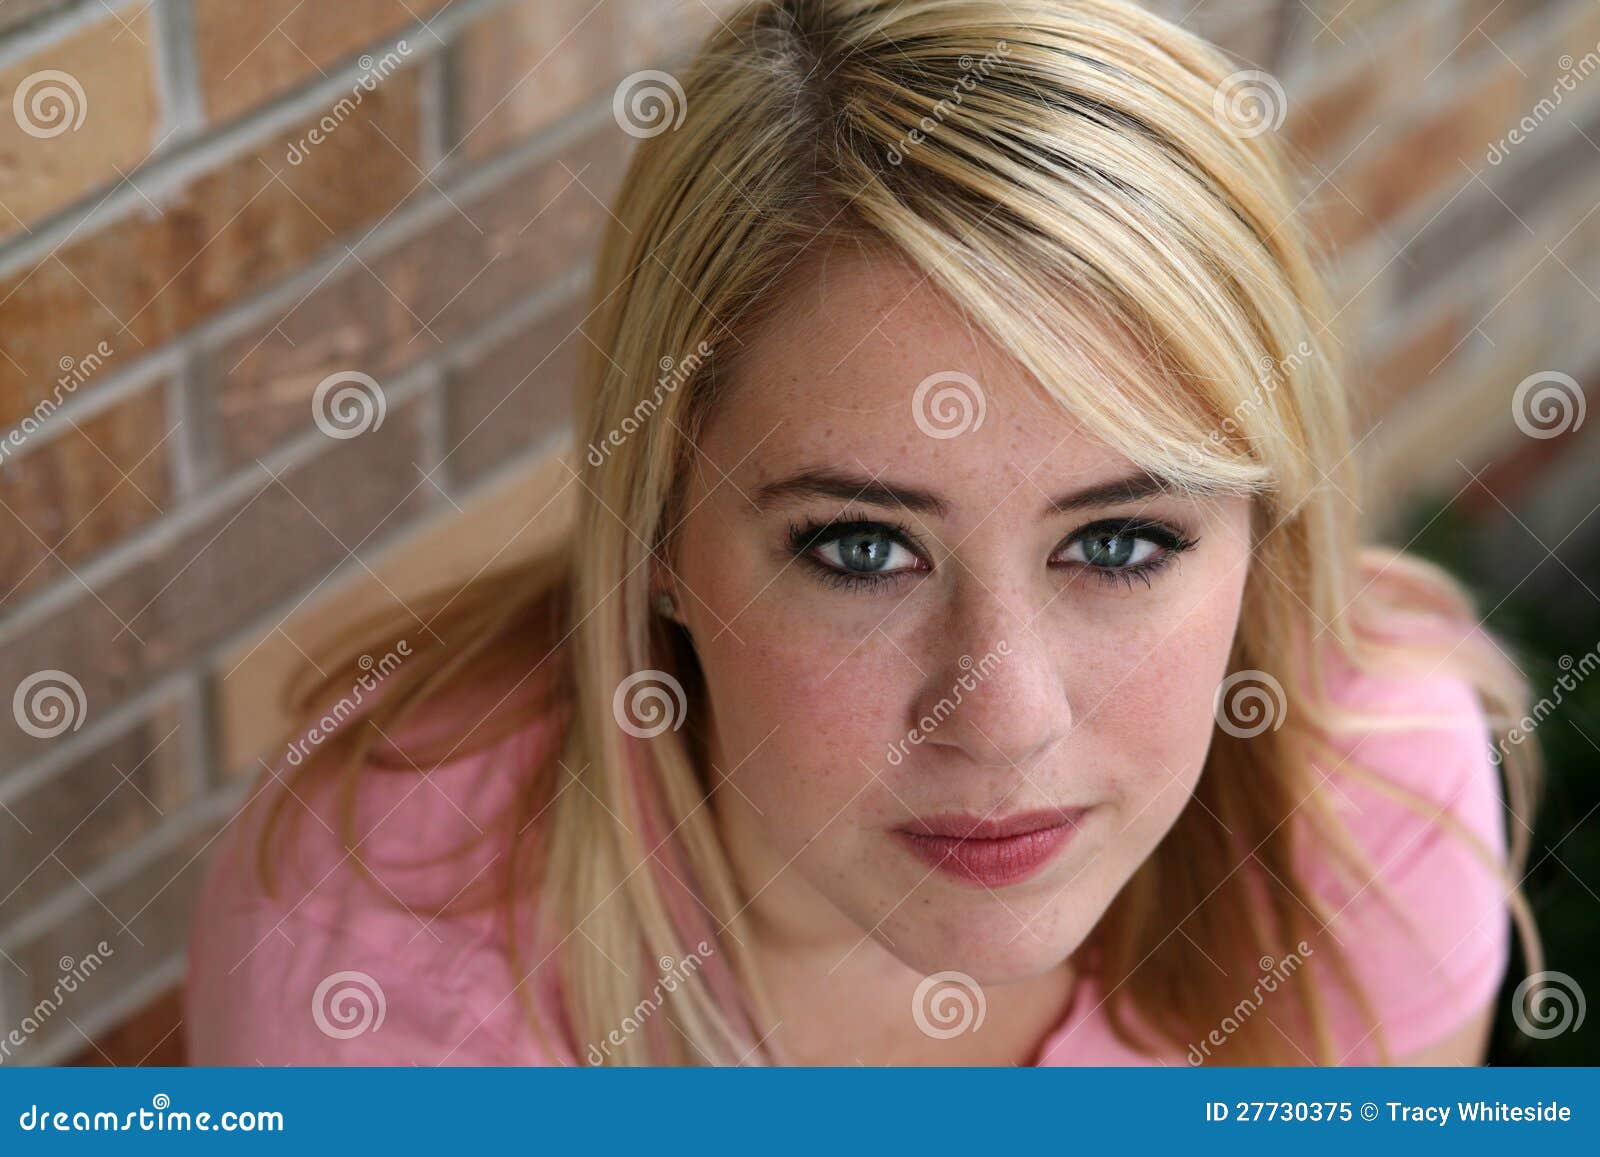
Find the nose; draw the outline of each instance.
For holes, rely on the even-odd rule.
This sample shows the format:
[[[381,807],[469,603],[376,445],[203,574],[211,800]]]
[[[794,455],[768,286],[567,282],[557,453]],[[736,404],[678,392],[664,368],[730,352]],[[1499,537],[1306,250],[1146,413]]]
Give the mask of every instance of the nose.
[[[1061,740],[1072,727],[1073,715],[1063,674],[1065,649],[1041,638],[1023,617],[990,592],[972,597],[955,616],[940,645],[925,653],[937,655],[913,702],[913,726],[921,735],[921,743],[958,749],[975,764],[1028,770],[1031,764]]]

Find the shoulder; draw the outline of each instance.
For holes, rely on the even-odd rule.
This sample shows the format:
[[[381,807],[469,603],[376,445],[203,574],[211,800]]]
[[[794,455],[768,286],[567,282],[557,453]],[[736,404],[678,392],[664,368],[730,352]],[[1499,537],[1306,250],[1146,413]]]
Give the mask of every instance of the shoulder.
[[[433,915],[472,887],[490,886],[509,849],[502,824],[549,732],[537,724],[478,750],[428,767],[363,767],[346,816],[329,786],[292,785],[281,762],[262,776],[249,800],[217,841],[190,932],[185,1022],[192,1059],[203,1064],[565,1064],[547,1057],[526,1022],[526,1000],[548,996],[546,970],[524,979],[513,974],[503,923],[495,907]],[[267,809],[276,799],[294,825],[268,846],[277,888],[269,895],[255,870]],[[371,880],[359,870],[352,846],[372,870]]]
[[[1346,724],[1329,735],[1330,753],[1315,763],[1320,795],[1347,830],[1371,874],[1342,872],[1325,842],[1307,839],[1301,871],[1332,913],[1325,933],[1350,963],[1381,1024],[1391,1057],[1405,1056],[1442,1039],[1481,1012],[1497,992],[1509,957],[1510,927],[1504,870],[1507,858],[1506,812],[1488,719],[1475,689],[1467,679],[1442,668],[1368,671],[1333,660],[1327,670],[1332,704],[1348,714]],[[1356,1010],[1336,995],[1330,995],[1351,1063],[1372,1063],[1376,1056]]]

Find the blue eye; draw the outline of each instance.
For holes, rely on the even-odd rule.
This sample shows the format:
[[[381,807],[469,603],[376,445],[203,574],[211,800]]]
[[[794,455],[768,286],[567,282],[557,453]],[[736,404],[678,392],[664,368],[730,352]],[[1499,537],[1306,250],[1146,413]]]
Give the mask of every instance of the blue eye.
[[[830,540],[815,544],[812,549],[821,560],[844,571],[863,574],[916,568],[916,556],[881,527],[850,531]]]
[[[911,572],[932,569],[914,545],[911,533],[906,529],[881,522],[861,519],[790,527],[791,547],[799,558],[808,563],[826,580],[837,585],[874,585],[891,581]]]
[[[1101,568],[1117,569],[1144,564],[1162,548],[1155,541],[1124,530],[1096,532],[1076,539],[1067,546],[1064,556],[1069,556],[1076,550],[1078,557],[1067,559]]]
[[[837,520],[790,526],[789,544],[794,555],[829,585],[860,589],[875,588],[901,580],[914,573],[932,571],[925,549],[909,528],[880,520],[846,515]],[[1181,554],[1199,544],[1165,523],[1128,518],[1099,520],[1075,531],[1048,559],[1048,566],[1092,575],[1097,580],[1129,586],[1137,579],[1149,586],[1154,575]]]
[[[1153,575],[1169,564],[1180,554],[1198,545],[1198,540],[1189,538],[1165,523],[1123,519],[1097,522],[1076,532],[1051,559],[1051,565],[1065,564],[1094,575],[1098,579],[1130,586],[1136,578],[1149,585]]]

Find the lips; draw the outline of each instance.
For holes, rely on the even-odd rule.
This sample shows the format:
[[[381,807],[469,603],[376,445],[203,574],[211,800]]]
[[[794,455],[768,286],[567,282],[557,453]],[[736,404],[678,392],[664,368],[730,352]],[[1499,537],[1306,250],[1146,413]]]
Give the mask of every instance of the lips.
[[[929,866],[966,883],[992,888],[1018,883],[1036,874],[1071,840],[1089,808],[1075,807],[1043,809],[1001,818],[967,814],[947,814],[919,818],[894,830],[894,834],[911,853]]]

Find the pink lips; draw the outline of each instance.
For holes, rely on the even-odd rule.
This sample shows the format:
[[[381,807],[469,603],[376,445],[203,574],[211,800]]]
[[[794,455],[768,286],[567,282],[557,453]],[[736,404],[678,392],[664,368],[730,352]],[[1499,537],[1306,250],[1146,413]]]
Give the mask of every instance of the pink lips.
[[[1081,808],[1050,808],[997,819],[955,814],[921,818],[893,832],[912,853],[931,867],[969,883],[991,888],[1020,882],[1038,872],[1066,844],[1089,809]]]

